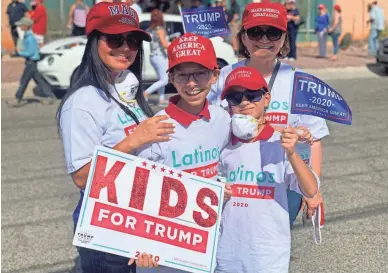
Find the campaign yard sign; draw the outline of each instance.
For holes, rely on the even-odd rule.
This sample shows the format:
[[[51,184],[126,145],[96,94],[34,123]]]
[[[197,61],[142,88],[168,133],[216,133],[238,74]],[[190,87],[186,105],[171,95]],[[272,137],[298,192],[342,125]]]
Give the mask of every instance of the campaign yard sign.
[[[215,256],[224,190],[224,183],[214,181],[177,170],[161,164],[156,163],[110,149],[98,146],[94,152],[79,219],[73,241],[74,245],[106,252],[131,258],[135,258],[141,253],[145,252],[153,255],[159,264],[191,272],[213,272],[215,265]]]
[[[311,115],[323,118],[335,122],[350,125],[352,124],[352,113],[350,108],[342,96],[331,87],[317,78],[307,73],[301,72],[295,72],[291,102],[291,114],[296,114]]]
[[[182,9],[181,13],[184,26],[186,33],[193,33],[209,38],[217,36],[229,36],[229,28],[226,20],[224,11],[222,7],[207,7],[205,8]]]

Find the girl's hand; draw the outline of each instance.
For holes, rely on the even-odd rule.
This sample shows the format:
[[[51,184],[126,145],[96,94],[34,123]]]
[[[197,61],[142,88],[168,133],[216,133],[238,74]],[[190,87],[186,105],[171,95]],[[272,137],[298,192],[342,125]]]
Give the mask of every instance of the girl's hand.
[[[295,152],[295,148],[296,144],[298,141],[299,137],[297,131],[297,129],[293,128],[285,128],[282,133],[281,138],[281,143],[286,152],[286,153],[288,157],[293,155]]]
[[[313,143],[313,137],[309,130],[305,127],[304,126],[301,126],[294,128],[297,129],[297,133],[299,137],[299,139],[298,140],[302,142],[307,142],[311,144]]]
[[[159,266],[151,254],[143,253],[141,255],[140,254],[136,260],[136,266],[139,267],[143,267],[150,268],[157,267]],[[128,265],[132,265],[135,260],[136,259],[131,258],[128,263]]]
[[[224,202],[228,201],[231,198],[232,194],[232,184],[226,183],[225,182],[224,198]]]
[[[135,139],[137,144],[139,144],[135,146],[139,147],[143,145],[152,143],[157,142],[167,142],[172,138],[168,135],[175,133],[174,129],[175,125],[169,122],[161,122],[170,118],[166,115],[162,115],[160,116],[155,116],[148,119],[142,122],[138,125],[134,131],[128,138]]]

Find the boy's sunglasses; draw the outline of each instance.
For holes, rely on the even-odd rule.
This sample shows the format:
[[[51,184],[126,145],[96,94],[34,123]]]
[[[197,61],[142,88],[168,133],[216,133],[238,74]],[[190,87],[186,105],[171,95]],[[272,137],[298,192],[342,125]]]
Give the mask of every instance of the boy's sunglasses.
[[[120,48],[124,43],[125,42],[127,43],[128,47],[131,51],[135,51],[139,50],[141,42],[138,38],[132,35],[127,35],[126,37],[121,34],[103,34],[106,38],[107,43],[110,48],[115,49]]]
[[[270,27],[266,30],[261,29],[263,28],[258,27],[254,27],[246,30],[247,35],[250,40],[254,41],[258,41],[262,39],[264,35],[266,36],[269,41],[278,41],[282,36],[284,32],[284,31],[274,27]]]
[[[263,94],[267,92],[267,88],[262,88],[260,89],[255,91],[251,90],[247,90],[243,92],[233,92],[226,94],[225,98],[230,106],[235,106],[240,105],[242,101],[244,96],[250,102],[258,102],[262,99]]]

